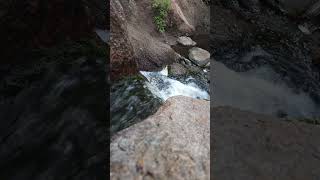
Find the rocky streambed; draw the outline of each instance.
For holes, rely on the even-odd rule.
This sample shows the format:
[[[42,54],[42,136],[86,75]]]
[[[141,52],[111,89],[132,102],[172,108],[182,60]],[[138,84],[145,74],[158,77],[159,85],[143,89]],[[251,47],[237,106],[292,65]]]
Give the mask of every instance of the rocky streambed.
[[[211,31],[210,44],[214,58],[211,76],[213,93],[210,109],[213,120],[211,124],[211,133],[212,165],[211,172],[216,179],[260,180],[275,179],[285,180],[314,179],[319,178],[319,142],[320,132],[314,117],[319,117],[319,106],[317,97],[319,93],[319,69],[317,65],[317,54],[319,46],[319,33],[314,31],[310,34],[305,34],[305,30],[301,31],[301,24],[310,23],[314,26],[311,20],[283,13],[282,8],[278,9],[280,3],[292,4],[307,3],[307,1],[294,1],[246,0],[224,1],[215,0],[211,9]],[[300,122],[291,119],[298,119],[302,117],[311,119],[311,121]]]
[[[209,62],[210,54],[206,50],[194,47],[194,44],[190,46],[179,42],[180,38],[176,41],[182,46],[189,49],[190,53],[186,58],[176,52],[176,58],[173,63],[166,66],[160,71],[140,71],[138,75],[134,75],[114,82],[111,88],[111,113],[112,117],[111,122],[111,135],[119,131],[141,121],[156,112],[157,110],[168,98],[181,95],[198,99],[210,100],[209,81],[210,64]],[[194,41],[189,38],[190,43]],[[199,59],[204,60],[204,62],[200,62]],[[200,57],[204,54],[205,53],[204,57]]]
[[[233,6],[222,3],[214,3],[213,10],[211,43],[210,44],[215,61],[214,70],[212,76],[213,86],[213,90],[216,96],[214,106],[226,105],[235,107],[246,110],[282,117],[305,118],[314,118],[319,117],[320,113],[319,99],[320,95],[320,72],[317,63],[319,48],[319,43],[320,32],[313,29],[320,25],[311,19],[295,18],[277,12],[276,8],[267,6],[264,3],[260,2],[255,5],[261,9],[257,12],[252,10],[253,5],[249,8],[240,4],[240,6]],[[311,30],[306,34],[306,29]],[[228,16],[228,20],[224,19]]]
[[[142,178],[157,179],[210,179],[210,162],[209,158],[210,154],[210,124],[210,90],[209,92],[210,53],[203,49],[195,47],[196,43],[191,39],[187,37],[178,38],[178,46],[189,49],[188,51],[187,58],[177,53],[174,63],[166,65],[161,71],[140,71],[138,75],[125,78],[119,81],[114,82],[111,89],[111,133],[112,137],[110,147],[110,179],[138,179]],[[182,39],[187,40],[186,44],[180,41]]]
[[[111,20],[110,48],[111,52],[111,78],[113,82],[111,96],[111,115],[116,118],[111,120],[111,130],[112,136],[110,148],[110,164],[111,170],[110,175],[111,179],[209,179],[209,104],[210,94],[209,90],[210,54],[207,48],[202,47],[200,41],[190,34],[208,34],[209,9],[207,1],[197,0],[177,0],[171,1],[171,6],[168,14],[166,31],[160,34],[153,20],[154,12],[152,1],[136,1],[114,0],[110,2]],[[179,50],[184,48],[186,54]],[[125,76],[131,78],[120,78]],[[184,44],[184,40],[189,41]]]

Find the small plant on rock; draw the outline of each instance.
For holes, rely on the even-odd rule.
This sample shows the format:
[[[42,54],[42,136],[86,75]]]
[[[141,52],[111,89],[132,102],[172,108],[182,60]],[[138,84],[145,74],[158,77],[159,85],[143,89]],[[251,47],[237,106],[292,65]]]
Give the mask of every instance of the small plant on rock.
[[[154,8],[155,12],[154,21],[156,25],[159,32],[165,32],[166,25],[168,12],[170,8],[171,2],[171,0],[153,0],[152,7]]]

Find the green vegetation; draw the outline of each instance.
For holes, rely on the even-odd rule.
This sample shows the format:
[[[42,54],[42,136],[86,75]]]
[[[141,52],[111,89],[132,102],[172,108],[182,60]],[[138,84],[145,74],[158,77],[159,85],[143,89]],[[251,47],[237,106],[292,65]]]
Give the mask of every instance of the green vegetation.
[[[165,32],[166,27],[167,17],[171,2],[170,0],[153,0],[152,7],[154,8],[155,12],[154,21],[156,25],[159,32]]]

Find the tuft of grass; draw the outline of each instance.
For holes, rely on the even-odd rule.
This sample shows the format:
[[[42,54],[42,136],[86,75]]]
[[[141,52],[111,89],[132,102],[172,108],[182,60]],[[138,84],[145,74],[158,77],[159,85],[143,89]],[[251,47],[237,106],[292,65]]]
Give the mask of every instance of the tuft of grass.
[[[167,21],[168,12],[170,8],[171,2],[171,0],[153,0],[152,5],[153,8],[155,12],[154,21],[156,25],[159,32],[165,32]]]

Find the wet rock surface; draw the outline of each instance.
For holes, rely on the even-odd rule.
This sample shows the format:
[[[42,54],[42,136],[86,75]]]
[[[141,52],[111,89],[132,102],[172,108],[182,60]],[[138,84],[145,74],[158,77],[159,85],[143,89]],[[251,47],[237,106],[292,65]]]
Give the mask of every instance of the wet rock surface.
[[[196,44],[197,43],[193,41],[190,37],[182,36],[178,38],[177,42],[180,44],[184,46],[195,46]]]
[[[103,42],[98,41],[98,36],[93,32],[97,28],[105,30],[107,26],[106,20],[109,13],[105,1],[97,0],[90,1],[58,0],[47,1],[43,0],[36,0],[28,1],[14,0],[14,1],[0,1],[0,47],[1,51],[0,72],[0,178],[13,180],[30,179],[36,180],[51,179],[105,179],[106,162],[107,158],[105,148],[108,141],[108,135],[106,131],[108,112],[106,80],[106,60],[108,49]]]
[[[186,75],[188,71],[187,71],[186,67],[181,64],[177,63],[174,63],[170,65],[169,68],[169,74],[173,76]]]
[[[211,172],[214,178],[228,180],[234,179],[243,180],[271,180],[296,180],[305,179],[316,180],[320,175],[319,165],[320,161],[319,154],[320,146],[318,142],[320,137],[320,126],[313,125],[296,121],[288,122],[272,117],[239,110],[228,107],[223,107],[211,108],[211,114],[212,118],[211,125],[211,133],[212,137],[211,146],[213,150],[211,156],[213,160]]]
[[[280,5],[283,1],[260,1],[260,11],[255,11],[246,5],[251,2],[240,1],[214,1],[211,12],[213,13],[211,21],[212,29],[210,40],[212,54],[216,61],[210,61],[213,68],[211,75],[213,94],[213,99],[211,103],[211,137],[212,159],[212,175],[215,179],[264,180],[282,180],[317,179],[320,173],[318,165],[319,161],[319,126],[295,121],[286,121],[288,116],[305,111],[307,115],[302,113],[295,116],[303,116],[314,117],[319,117],[318,97],[319,93],[319,70],[311,60],[317,57],[315,51],[309,51],[319,46],[318,41],[319,34],[312,30],[310,35],[305,34],[299,29],[299,25],[308,20],[289,18],[284,6]],[[221,107],[224,103],[231,107]],[[299,1],[286,1],[294,3]],[[282,86],[286,87],[283,92]],[[293,107],[292,111],[288,110]]]
[[[189,56],[188,54],[189,59],[195,63],[200,66],[204,66],[205,65],[209,62],[210,58],[210,53],[207,51],[201,48],[196,47],[189,49]]]
[[[170,97],[160,108],[156,113],[145,120],[117,133],[116,135],[112,137],[110,148],[110,166],[111,170],[110,175],[111,179],[138,179],[142,178],[157,179],[210,179],[210,163],[209,122],[210,118],[209,109],[209,101],[199,100],[182,96]]]
[[[175,63],[174,63],[169,66],[169,77],[180,81],[186,83],[194,83],[198,86],[205,90],[206,92],[210,93],[209,86],[210,81],[209,77],[210,71],[210,64],[209,59],[199,62],[192,59],[188,58],[189,52],[193,52],[191,57],[195,57],[199,59],[210,58],[210,54],[207,50],[197,47],[184,46],[179,44],[172,46],[176,53]],[[209,48],[206,43],[204,39],[208,39],[209,35],[201,35],[197,39],[193,40],[189,37],[193,41],[200,45],[202,47],[207,49]]]
[[[29,63],[1,66],[1,76],[0,119],[1,125],[0,132],[0,177],[4,179],[10,179],[14,180],[29,179],[39,180],[46,179],[105,179],[106,162],[107,158],[105,146],[108,141],[108,135],[106,128],[108,103],[106,84],[106,66],[104,57],[97,58],[79,57],[71,60],[65,59],[61,55],[57,60],[54,56],[50,56],[54,61],[45,59],[29,61]]]
[[[307,117],[311,118],[320,116],[320,108],[306,93],[293,91],[294,90],[286,85],[282,80],[281,76],[274,72],[271,67],[266,66],[245,72],[236,72],[228,68],[222,62],[213,61],[213,73],[211,73],[211,77],[214,101],[213,106],[230,106],[244,110],[281,117],[287,116],[297,118]]]
[[[281,76],[283,81],[291,88],[308,93],[314,100],[319,103],[320,95],[319,72],[319,68],[315,65],[316,59],[312,50],[319,47],[318,41],[320,33],[314,32],[310,35],[303,34],[298,26],[304,21],[310,20],[300,20],[289,18],[281,13],[277,13],[275,9],[263,3],[259,6],[263,7],[260,12],[252,12],[243,6],[240,6],[238,10],[228,8],[222,3],[214,3],[213,8],[213,15],[211,21],[212,28],[211,43],[212,54],[216,60],[224,63],[229,68],[238,72],[244,72],[266,66],[271,66],[274,71]],[[313,26],[320,25],[315,23]]]
[[[111,135],[121,130],[141,121],[151,115],[154,114],[161,104],[160,99],[156,98],[145,86],[145,78],[140,75],[128,77],[112,83],[110,94],[110,107],[111,117],[110,131]]]

